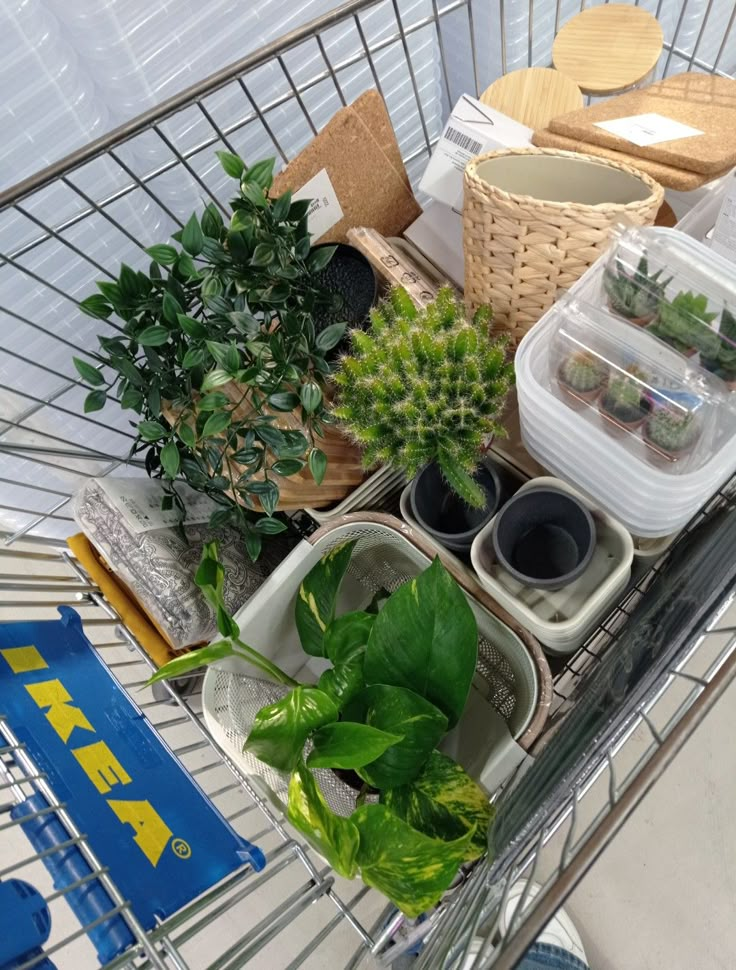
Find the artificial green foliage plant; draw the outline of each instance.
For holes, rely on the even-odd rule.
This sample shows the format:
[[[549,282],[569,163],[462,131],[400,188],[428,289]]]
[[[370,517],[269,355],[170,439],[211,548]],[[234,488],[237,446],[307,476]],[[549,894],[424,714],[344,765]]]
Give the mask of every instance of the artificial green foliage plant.
[[[449,485],[469,506],[483,507],[487,497],[473,477],[482,449],[490,436],[505,433],[498,419],[513,378],[513,367],[506,359],[506,344],[503,338],[492,339],[489,331],[492,315],[490,307],[480,308],[469,321],[464,306],[446,286],[425,309],[417,309],[405,290],[397,287],[382,306],[372,311],[370,331],[352,333],[352,355],[342,359],[334,377],[339,393],[334,415],[363,450],[365,467],[391,462],[412,477],[427,463],[436,462]]]
[[[170,243],[146,249],[151,261],[146,272],[122,265],[118,278],[98,283],[99,292],[81,302],[82,311],[111,325],[88,361],[75,358],[77,370],[90,389],[84,411],[96,411],[112,400],[132,412],[137,438],[132,454],[144,453],[146,470],[168,483],[165,503],[183,508],[174,485],[178,479],[211,496],[218,506],[211,519],[213,528],[229,524],[243,532],[248,550],[255,559],[263,536],[284,530],[284,524],[272,515],[279,502],[279,479],[299,473],[307,462],[318,484],[326,472],[326,459],[318,444],[327,414],[322,390],[331,368],[324,355],[341,340],[345,325],[335,324],[316,334],[312,314],[331,300],[313,280],[332,257],[333,247],[312,250],[307,224],[308,200],[292,201],[290,191],[271,199],[273,158],[248,166],[234,154],[219,152],[224,171],[236,181],[237,190],[226,218],[213,202],[191,217]],[[279,412],[295,413],[301,430],[282,431],[276,426]]]
[[[355,546],[354,541],[333,548],[311,570],[300,585],[295,608],[295,624],[304,652],[330,664],[316,684],[299,684],[239,638],[237,625],[224,609],[216,547],[206,547],[197,580],[217,612],[218,627],[225,640],[171,661],[151,681],[177,675],[231,655],[241,656],[268,677],[291,688],[281,699],[260,709],[248,734],[244,750],[288,776],[288,818],[341,875],[351,879],[359,873],[366,883],[382,891],[409,916],[417,916],[436,904],[462,865],[485,853],[492,810],[487,795],[453,759],[436,750],[445,733],[458,722],[468,697],[477,660],[478,634],[475,617],[464,594],[437,558],[424,572],[389,594],[379,609],[373,602],[364,609],[336,616],[336,601]],[[318,783],[317,768],[352,773],[356,783],[355,809],[346,817],[332,812]]]

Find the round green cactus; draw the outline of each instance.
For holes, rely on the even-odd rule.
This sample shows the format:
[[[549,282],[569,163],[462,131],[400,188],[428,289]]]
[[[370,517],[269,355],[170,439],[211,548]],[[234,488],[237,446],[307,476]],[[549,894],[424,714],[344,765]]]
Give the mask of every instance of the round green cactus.
[[[490,338],[491,307],[479,308],[471,322],[467,320],[464,306],[447,286],[441,289],[434,303],[419,311],[403,288],[393,290],[387,302],[372,312],[370,333],[352,332],[353,355],[342,359],[334,379],[339,387],[339,399],[334,414],[364,451],[365,467],[387,462],[403,469],[412,478],[425,463],[436,461],[449,485],[469,506],[482,507],[486,495],[472,478],[487,436],[505,434],[497,419],[513,380],[513,367],[506,359],[506,340]]]

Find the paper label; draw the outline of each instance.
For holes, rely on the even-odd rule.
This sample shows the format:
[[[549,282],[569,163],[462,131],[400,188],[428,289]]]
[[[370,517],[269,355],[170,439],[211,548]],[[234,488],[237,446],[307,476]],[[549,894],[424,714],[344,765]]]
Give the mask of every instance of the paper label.
[[[311,203],[308,213],[308,229],[314,240],[318,240],[343,218],[343,212],[333,185],[326,169],[324,168],[293,194],[293,201],[310,199]]]
[[[436,146],[418,188],[435,200],[460,211],[463,203],[463,174],[468,162],[478,155],[490,150],[506,147],[523,147],[531,144],[532,130],[466,95],[457,102]]]
[[[701,135],[702,131],[655,113],[646,113],[634,116],[594,123],[594,125],[641,147],[645,147],[663,142]]]
[[[730,179],[728,190],[724,198],[715,224],[710,235],[710,244],[713,251],[731,260],[736,262],[736,178],[733,174]]]
[[[138,534],[176,526],[182,519],[180,510],[175,506],[170,510],[165,511],[161,509],[161,501],[165,494],[161,485],[154,481],[130,478],[101,478],[96,481],[107,495],[112,504],[118,509],[132,534]],[[176,488],[187,508],[186,525],[206,523],[217,506],[211,499],[185,485],[179,484]]]

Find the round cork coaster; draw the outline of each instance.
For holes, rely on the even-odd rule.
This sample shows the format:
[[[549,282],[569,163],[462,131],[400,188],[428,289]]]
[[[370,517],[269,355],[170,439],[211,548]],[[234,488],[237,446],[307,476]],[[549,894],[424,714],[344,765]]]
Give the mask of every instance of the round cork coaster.
[[[583,93],[598,96],[614,94],[640,83],[655,67],[663,49],[663,32],[656,18],[641,7],[625,4],[606,4],[585,10],[568,21],[555,38],[552,54],[554,67],[576,82]]]

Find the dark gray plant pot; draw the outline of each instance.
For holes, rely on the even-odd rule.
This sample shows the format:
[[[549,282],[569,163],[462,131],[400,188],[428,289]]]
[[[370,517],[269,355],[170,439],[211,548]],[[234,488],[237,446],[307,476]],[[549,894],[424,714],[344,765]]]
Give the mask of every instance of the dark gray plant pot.
[[[480,465],[474,477],[487,495],[487,503],[481,510],[470,507],[453,491],[444,479],[438,465],[433,463],[428,465],[417,474],[412,483],[410,495],[411,510],[417,524],[437,542],[454,553],[467,555],[475,537],[493,517],[501,502],[503,490],[499,474],[489,461]]]
[[[496,559],[505,570],[525,586],[548,589],[558,589],[570,584],[582,574],[590,562],[596,543],[595,525],[589,510],[573,496],[555,488],[541,487],[523,492],[510,499],[497,516],[492,531],[492,542]]]
[[[369,312],[378,300],[378,279],[368,259],[356,247],[340,242],[328,266],[314,277],[314,281],[332,295],[335,301],[333,306],[317,308],[314,315],[316,332],[320,332],[328,326],[337,323],[347,322],[349,329],[364,328],[369,318]],[[330,359],[349,349],[349,338],[347,334],[338,346],[327,354]],[[334,245],[327,243],[312,247],[312,251]]]

